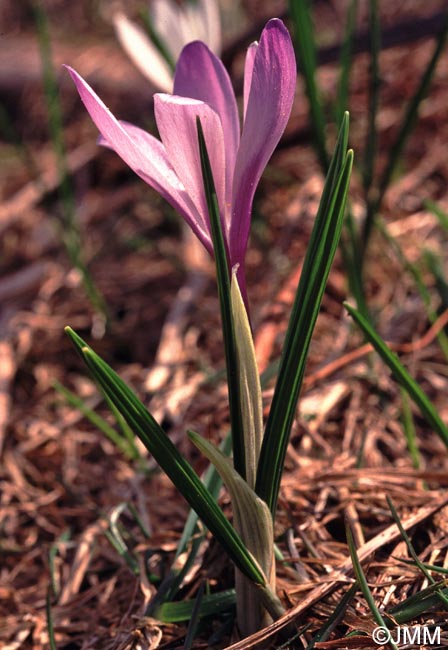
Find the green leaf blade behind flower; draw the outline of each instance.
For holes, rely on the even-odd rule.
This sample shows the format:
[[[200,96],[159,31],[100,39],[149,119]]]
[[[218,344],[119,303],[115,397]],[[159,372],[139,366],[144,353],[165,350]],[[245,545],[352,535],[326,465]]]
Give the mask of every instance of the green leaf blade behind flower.
[[[325,121],[324,111],[316,78],[317,64],[315,40],[309,0],[289,0],[289,11],[292,19],[294,31],[294,39],[298,62],[298,67],[304,78],[306,92],[308,99],[312,127],[314,134],[314,144],[322,169],[326,173],[328,169],[328,156],[326,146]]]
[[[348,136],[348,113],[346,113],[342,123],[336,148],[329,168],[311,239],[309,244],[284,343],[279,372],[262,445],[257,475],[256,492],[269,506],[271,513],[275,513],[284,461],[292,424],[303,379],[309,347],[330,269],[338,244],[342,227],[353,160],[353,151],[346,152]]]
[[[203,131],[199,117],[197,123],[198,137],[202,172],[207,203],[209,213],[216,269],[218,290],[220,304],[222,325],[226,362],[233,455],[235,469],[245,478],[245,450],[238,368],[236,344],[230,293],[230,273],[226,248],[222,228],[221,219],[212,171]]]

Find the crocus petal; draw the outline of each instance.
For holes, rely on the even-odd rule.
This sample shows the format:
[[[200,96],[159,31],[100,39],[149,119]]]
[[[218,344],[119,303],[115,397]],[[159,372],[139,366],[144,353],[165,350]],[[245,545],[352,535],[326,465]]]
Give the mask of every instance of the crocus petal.
[[[181,6],[173,0],[153,0],[151,7],[151,15],[156,33],[160,36],[172,55],[174,60],[178,58],[183,46],[194,40],[201,40],[208,44],[214,52],[218,54],[221,48],[220,15],[217,0],[196,0],[192,2],[185,2]]]
[[[194,2],[185,2],[183,5],[183,15],[182,26],[184,33],[185,44],[195,40],[200,40],[207,44],[215,54],[219,54],[220,50],[220,21],[219,10],[216,1],[212,0],[197,0]]]
[[[258,42],[253,42],[248,48],[245,60],[244,77],[243,100],[244,111],[243,114],[245,120],[252,79],[252,74],[255,57],[258,47]]]
[[[168,48],[175,62],[177,60],[182,49],[188,40],[194,40],[194,36],[189,39],[185,36],[183,24],[183,9],[173,0],[154,0],[151,4],[151,16],[156,34],[163,40],[163,44]]]
[[[205,26],[205,38],[197,40],[203,40],[218,57],[221,52],[221,24],[219,6],[217,0],[198,0],[197,4],[198,8],[202,15]]]
[[[211,240],[204,226],[204,220],[199,215],[194,203],[176,174],[164,148],[160,141],[136,127],[121,123],[116,119],[90,87],[74,70],[66,66],[91,117],[104,139],[104,143],[115,151],[133,171],[158,192],[184,217],[207,248],[211,252]]]
[[[183,3],[179,23],[180,28],[183,36],[184,45],[192,41],[197,40],[205,41],[205,26],[202,21],[203,20],[201,15],[198,11],[198,6],[196,2],[192,3],[187,2]]]
[[[197,41],[187,45],[182,51],[176,67],[174,83],[174,93],[181,96],[194,98],[208,104],[219,116],[225,136],[226,200],[225,220],[227,231],[229,227],[233,171],[235,166],[239,140],[239,122],[237,106],[235,96],[229,76],[220,59],[203,43]]]
[[[159,133],[169,159],[178,177],[182,183],[205,223],[209,225],[209,217],[202,173],[199,149],[196,118],[199,117],[203,130],[212,169],[221,215],[223,210],[225,177],[224,137],[219,117],[210,106],[197,100],[174,95],[156,94],[154,98],[154,107],[156,120]]]
[[[250,89],[242,135],[238,152],[233,184],[233,196],[231,226],[229,239],[231,246],[231,264],[241,263],[247,246],[253,197],[261,175],[285,128],[290,114],[294,97],[296,81],[296,65],[294,53],[289,33],[280,19],[271,19],[263,30],[253,63]]]
[[[153,85],[157,90],[161,90],[167,92],[172,92],[173,84],[173,76],[167,63],[142,29],[130,20],[123,13],[119,12],[113,16],[113,21],[117,36],[124,50],[135,65],[140,71]]]

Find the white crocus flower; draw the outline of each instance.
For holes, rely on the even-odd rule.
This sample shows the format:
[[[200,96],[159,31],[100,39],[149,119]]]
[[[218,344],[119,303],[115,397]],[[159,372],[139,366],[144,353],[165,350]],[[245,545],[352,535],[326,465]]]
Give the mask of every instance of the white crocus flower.
[[[161,39],[172,59],[176,62],[182,49],[187,43],[197,40],[205,42],[213,52],[219,56],[221,48],[221,32],[218,0],[189,0],[180,5],[173,0],[153,0],[150,7],[151,17],[155,32]],[[171,93],[173,89],[173,74],[167,62],[144,30],[125,16],[121,11],[114,15],[114,24],[119,41],[131,60],[142,73],[157,89]]]

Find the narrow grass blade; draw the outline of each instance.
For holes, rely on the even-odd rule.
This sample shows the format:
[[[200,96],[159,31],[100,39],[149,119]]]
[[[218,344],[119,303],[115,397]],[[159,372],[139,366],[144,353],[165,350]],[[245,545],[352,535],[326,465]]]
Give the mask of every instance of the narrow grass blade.
[[[193,509],[189,514],[180,540],[176,552],[176,557],[177,557],[186,550],[188,544],[197,527],[198,516]],[[210,464],[205,473],[203,479],[203,483],[211,495],[216,499],[222,486],[222,479],[212,464]],[[231,449],[231,436],[227,435],[220,446],[220,450],[225,456],[229,456]]]
[[[145,615],[153,615],[154,609],[154,603],[158,606],[164,602],[173,600],[177,593],[184,578],[193,564],[195,560],[206,534],[206,530],[204,526],[199,526],[197,513],[193,510],[190,510],[189,514],[176,550],[175,559],[172,567],[160,586],[156,598],[149,604],[150,610]],[[222,485],[222,480],[214,466],[210,464],[205,473],[202,480],[206,488],[213,498],[217,499]],[[229,456],[231,449],[231,437],[229,433],[223,441],[219,448],[225,456]],[[180,570],[176,567],[176,562],[181,555],[188,551],[187,559]]]
[[[123,438],[114,428],[110,426],[108,422],[85,404],[84,401],[57,381],[53,381],[53,387],[64,397],[68,404],[75,408],[106,436],[128,459],[133,460],[140,458],[140,454],[134,442]]]
[[[47,628],[49,640],[50,650],[57,650],[54,632],[54,627],[52,614],[50,589],[48,589],[46,597],[46,612]]]
[[[312,650],[316,643],[324,642],[328,639],[332,632],[341,621],[349,604],[353,599],[358,589],[358,585],[355,583],[347,590],[337,605],[332,613],[312,639],[306,648],[306,650]]]
[[[59,550],[59,543],[67,542],[70,538],[70,531],[66,530],[59,536],[55,543],[52,544],[49,550],[48,557],[49,570],[50,574],[51,588],[52,595],[57,598],[59,595],[60,589],[59,578],[57,574],[55,560]]]
[[[126,503],[121,503],[112,509],[109,518],[109,530],[105,530],[105,535],[114,548],[135,575],[139,575],[140,571],[139,565],[136,558],[129,549],[125,541],[124,540],[119,527],[119,519],[122,513],[126,508],[128,504]]]
[[[190,465],[178,451],[164,431],[136,396],[111,368],[97,355],[86,344],[71,328],[66,328],[66,332],[83,358],[94,378],[104,394],[114,403],[131,428],[139,438],[180,492],[229,555],[232,560],[245,575],[259,585],[264,585],[265,581],[262,571],[235,531]]]
[[[273,525],[271,514],[265,503],[261,500],[232,466],[230,460],[226,457],[212,444],[195,432],[188,431],[189,437],[196,446],[216,467],[226,485],[231,497],[235,526],[240,534],[243,541],[259,563],[268,583],[273,572]]]
[[[444,262],[445,260],[431,250],[428,249],[423,251],[423,255],[425,263],[429,271],[432,275],[435,281],[435,286],[439,295],[442,308],[447,310],[448,306],[448,284],[445,275]]]
[[[234,467],[244,479],[246,475],[245,450],[239,380],[236,341],[231,305],[230,272],[222,228],[218,202],[209,158],[200,119],[197,117],[197,127],[202,173],[210,220],[212,237],[216,268],[218,291],[220,303],[223,335],[226,361],[233,453]]]
[[[424,589],[419,592],[414,594],[388,610],[387,614],[399,625],[413,620],[422,615],[430,612],[436,608],[440,609],[440,604],[439,591],[446,597],[448,596],[448,588],[442,588],[447,584],[445,579]]]
[[[394,142],[390,150],[388,161],[380,180],[377,194],[369,209],[369,219],[365,221],[364,230],[362,236],[362,249],[366,250],[369,237],[375,217],[380,208],[385,193],[389,185],[408,138],[412,131],[418,112],[420,105],[428,91],[438,61],[444,49],[448,33],[448,11],[444,17],[433,54],[420,80],[420,82],[412,98],[407,104],[407,109],[401,123],[400,129]]]
[[[366,207],[364,221],[356,242],[357,256],[359,264],[357,272],[362,279],[366,251],[377,212],[380,206],[377,189],[372,192],[372,188],[378,143],[378,136],[376,122],[379,105],[379,100],[381,81],[379,66],[379,57],[381,46],[381,36],[380,23],[377,0],[369,0],[370,51],[369,105],[368,112],[368,125],[364,155],[362,176]],[[368,312],[364,310],[364,315],[368,316]]]
[[[129,511],[133,517],[140,530],[146,539],[151,539],[151,531],[147,528],[140,515],[137,509],[133,503],[128,503],[127,506]]]
[[[416,469],[420,468],[421,464],[420,454],[418,449],[416,431],[410,406],[408,393],[400,386],[400,391],[402,403],[402,417],[403,427],[409,452],[412,462],[413,467]]]
[[[439,566],[430,564],[425,562],[424,564],[422,561],[422,564],[427,570],[444,575],[448,575],[448,568],[446,568]],[[407,565],[413,566],[414,564],[413,560],[411,560],[404,558],[398,557],[393,558]]]
[[[316,60],[316,49],[309,0],[289,0],[289,11],[293,24],[295,43],[299,69],[303,76],[310,110],[311,123],[314,135],[314,143],[321,167],[325,174],[328,169],[328,158],[326,146],[325,125],[325,119],[316,78],[317,65]]]
[[[346,113],[341,128],[337,145],[328,173],[311,239],[309,244],[284,343],[278,377],[263,440],[257,475],[256,492],[268,505],[274,516],[284,461],[292,424],[303,379],[311,337],[317,318],[327,279],[340,237],[353,160],[353,152],[346,153],[348,133],[348,114]]]
[[[265,502],[261,500],[232,466],[231,462],[214,446],[195,432],[188,431],[189,437],[199,449],[216,467],[227,487],[231,497],[234,524],[244,543],[258,562],[266,579],[266,585],[263,591],[259,590],[255,592],[237,572],[236,577],[236,587],[239,625],[242,632],[246,636],[260,629],[260,623],[265,619],[261,602],[275,620],[285,612],[275,593],[275,568],[273,542],[273,525],[271,513]]]
[[[236,604],[236,597],[234,588],[217,593],[211,594],[205,594],[202,598],[201,606],[199,610],[199,617],[203,618],[207,616],[216,616],[224,613],[234,608]],[[184,600],[184,601],[164,603],[155,609],[153,613],[153,617],[165,623],[178,623],[187,621],[191,619],[196,600]]]
[[[249,321],[243,299],[238,284],[236,269],[232,269],[231,286],[231,304],[236,342],[237,360],[239,379],[240,396],[245,454],[245,474],[248,485],[253,489],[255,485],[257,467],[263,436],[263,419],[261,386],[256,359],[254,345]]]
[[[74,194],[70,182],[67,165],[67,159],[63,135],[63,124],[61,108],[59,101],[57,83],[52,62],[49,28],[46,13],[41,0],[34,0],[32,4],[38,39],[41,59],[43,80],[48,116],[48,123],[51,140],[56,156],[61,186],[61,196],[65,209],[65,217],[67,221],[74,217]],[[72,232],[71,236],[76,237],[77,233]],[[73,228],[75,224],[67,224]]]
[[[358,0],[351,0],[347,9],[345,30],[339,63],[340,75],[338,85],[335,110],[336,118],[336,123],[340,124],[348,107],[350,73],[352,61],[353,38],[356,25],[356,19],[358,7]]]
[[[438,205],[432,201],[426,200],[424,203],[425,208],[434,214],[438,219],[440,224],[444,229],[448,231],[448,214]]]
[[[367,199],[372,184],[377,150],[377,140],[378,136],[376,122],[379,104],[379,95],[381,83],[379,64],[379,56],[381,48],[381,34],[380,23],[377,0],[369,0],[369,29],[370,51],[369,90],[368,124],[363,164],[363,185],[366,198]]]
[[[396,239],[390,235],[383,219],[377,218],[376,223],[376,227],[385,239],[400,262],[413,279],[417,288],[423,303],[425,311],[429,321],[434,324],[438,317],[438,314],[432,306],[432,298],[431,293],[428,288],[422,273],[416,263],[410,261],[403,251]],[[448,337],[443,329],[437,333],[437,339],[444,356],[448,361]]]
[[[143,462],[144,460],[141,455],[135,442],[135,437],[133,433],[120,413],[118,412],[113,403],[111,403],[106,397],[105,399],[108,407],[111,411],[115,419],[123,437],[123,438],[127,440],[132,448],[136,447],[135,448],[139,456],[139,460]]]
[[[410,539],[402,524],[395,507],[390,497],[386,495],[388,505],[396,524],[412,558],[415,564],[430,584],[435,585],[436,581],[425,566],[419,559]],[[443,606],[448,610],[448,599],[444,593],[438,589],[437,594]]]
[[[364,596],[376,623],[381,627],[387,627],[387,623],[382,616],[376,604],[367,582],[366,578],[362,569],[357,553],[352,533],[350,528],[347,524],[346,529],[346,536],[355,576],[358,584]],[[389,643],[394,650],[398,650],[394,642],[390,639]]]
[[[380,182],[379,193],[380,201],[389,184],[396,166],[397,162],[400,157],[408,137],[412,131],[418,112],[420,105],[428,91],[438,61],[444,49],[448,33],[448,11],[444,17],[433,54],[423,74],[419,84],[411,100],[407,104],[407,109],[401,124],[399,132],[391,150],[388,162]]]
[[[359,234],[350,206],[347,210],[345,222],[345,227],[341,241],[341,250],[345,269],[348,277],[348,281],[350,292],[356,302],[358,310],[369,320],[370,316],[366,301],[362,276],[363,260],[361,254],[359,243]]]
[[[200,531],[198,524],[198,515],[194,510],[190,510],[183,532],[176,551],[176,559],[189,548],[188,559],[179,573],[173,566],[160,586],[156,595],[145,614],[153,617],[156,607],[163,603],[174,599],[184,577],[193,563],[206,532],[203,526]],[[206,471],[202,480],[204,484],[214,498],[217,498],[222,485],[222,480],[215,467],[211,463]],[[262,373],[261,380],[262,387],[267,386],[271,379],[277,374],[279,364],[276,360]],[[219,448],[224,455],[228,456],[232,450],[231,437],[230,432],[224,439]],[[274,550],[277,559],[283,561],[282,555],[274,544]]]
[[[203,600],[205,587],[205,582],[201,582],[200,586],[194,602],[189,622],[186,636],[183,648],[183,650],[191,650],[193,645],[200,618],[201,608]]]
[[[392,352],[366,319],[354,308],[346,303],[344,303],[345,307],[364,334],[367,340],[372,344],[376,351],[390,369],[395,379],[407,392],[411,398],[418,407],[426,421],[439,436],[443,443],[448,447],[448,427],[444,424],[433,405],[417,383],[409,374],[398,358],[396,354]]]
[[[102,330],[107,319],[106,305],[93,280],[83,258],[80,232],[76,220],[74,191],[70,180],[63,134],[63,124],[62,113],[59,99],[57,82],[52,63],[50,37],[46,13],[42,0],[33,0],[32,5],[38,39],[43,72],[43,79],[48,115],[48,121],[51,140],[55,154],[60,184],[60,195],[62,206],[62,237],[71,263],[77,269],[81,276],[84,289],[90,301],[103,322],[102,324],[97,324],[97,329]]]

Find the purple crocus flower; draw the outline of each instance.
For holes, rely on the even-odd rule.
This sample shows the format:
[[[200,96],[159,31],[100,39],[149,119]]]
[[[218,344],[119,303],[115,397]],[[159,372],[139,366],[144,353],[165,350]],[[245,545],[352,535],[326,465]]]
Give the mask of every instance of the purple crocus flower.
[[[208,211],[202,177],[196,125],[197,115],[201,120],[215,183],[230,268],[238,264],[238,283],[245,296],[244,259],[248,240],[253,198],[260,177],[284,130],[290,115],[296,84],[296,63],[290,35],[280,19],[272,19],[265,26],[259,43],[252,43],[247,52],[244,75],[244,115],[241,136],[237,104],[229,76],[222,63],[203,42],[196,41],[185,46],[177,63],[174,82],[174,94],[154,94],[155,117],[161,141],[138,127],[117,120],[85,81],[73,69],[68,68],[83,102],[102,136],[100,143],[114,150],[140,177],[163,196],[184,218],[209,252],[213,252]]]

